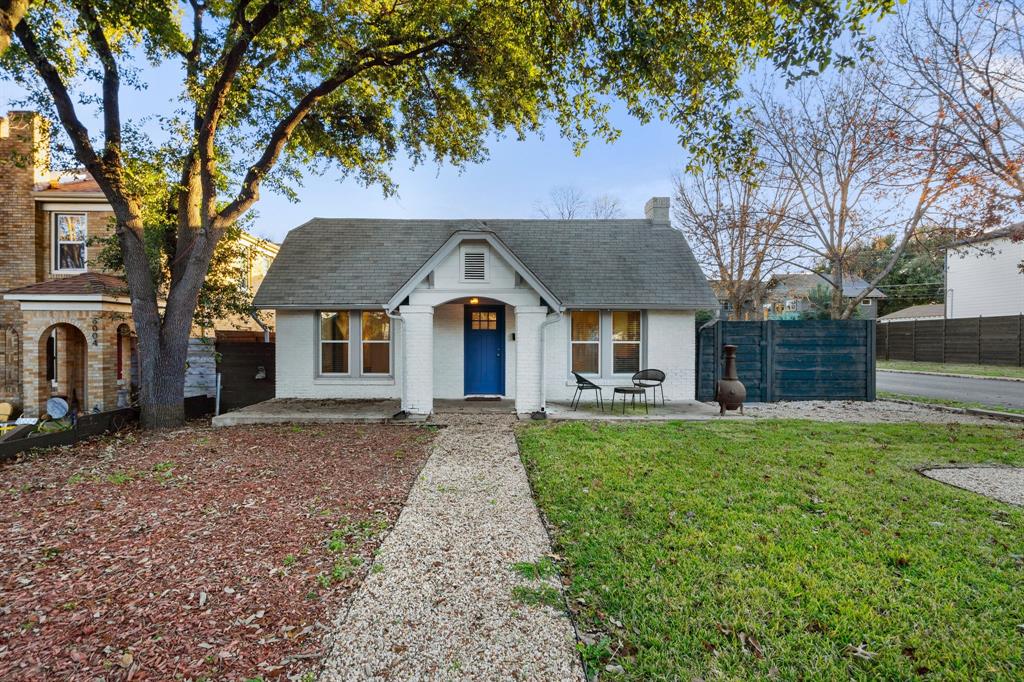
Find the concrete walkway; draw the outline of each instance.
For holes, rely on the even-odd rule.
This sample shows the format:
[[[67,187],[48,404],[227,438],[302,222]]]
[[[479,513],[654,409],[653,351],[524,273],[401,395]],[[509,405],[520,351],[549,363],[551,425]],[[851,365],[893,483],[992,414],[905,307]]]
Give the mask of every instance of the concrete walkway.
[[[396,526],[384,542],[372,568],[346,613],[340,614],[322,680],[399,680],[456,679],[582,680],[582,670],[575,649],[575,635],[569,619],[561,609],[519,603],[512,595],[516,585],[534,588],[541,583],[520,578],[510,567],[517,562],[533,562],[552,550],[532,498],[511,428],[516,416],[493,414],[438,414],[437,421],[447,424],[438,434],[432,454],[416,482]]]

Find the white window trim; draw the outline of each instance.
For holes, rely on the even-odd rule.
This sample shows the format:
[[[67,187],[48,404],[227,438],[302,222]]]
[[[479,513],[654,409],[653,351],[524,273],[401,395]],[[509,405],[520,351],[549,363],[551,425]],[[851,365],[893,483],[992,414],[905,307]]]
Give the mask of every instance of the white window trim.
[[[598,343],[598,373],[579,372],[580,374],[593,380],[600,385],[615,385],[632,376],[634,372],[614,373],[614,358],[613,321],[612,315],[616,312],[638,312],[640,316],[640,341],[624,341],[616,343],[639,343],[639,370],[647,367],[646,329],[648,322],[647,310],[638,308],[615,310],[595,308],[580,308],[567,311],[569,320],[566,330],[567,350],[567,364],[566,385],[575,385],[575,380],[572,375],[572,351],[574,343]],[[597,312],[599,317],[599,333],[597,341],[572,341],[572,316],[573,312]]]
[[[352,348],[351,344],[352,326],[352,311],[346,310],[318,310],[315,315],[317,346],[317,354],[316,365],[318,377],[352,377]],[[349,340],[323,340],[322,333],[323,313],[344,313],[348,316]],[[338,345],[343,344],[347,345],[348,372],[325,372],[323,368],[323,348],[324,344]]]
[[[602,335],[602,311],[595,309],[579,309],[570,311],[569,320],[569,339],[570,343],[569,354],[569,363],[570,375],[574,370],[572,365],[573,357],[573,347],[576,345],[597,345],[597,352],[598,364],[596,372],[579,372],[581,375],[589,377],[598,377],[602,376],[602,350],[603,346]],[[597,314],[598,326],[597,341],[578,341],[573,339],[573,331],[572,329],[574,314],[578,312],[593,312]]]
[[[459,282],[467,284],[489,283],[491,267],[490,250],[487,245],[473,245],[461,244],[459,252]],[[467,279],[465,275],[465,257],[467,253],[480,254],[484,255],[484,277],[481,279]]]
[[[80,274],[88,271],[88,213],[82,212],[62,211],[51,213],[51,233],[53,237],[53,272],[64,274]],[[85,233],[82,241],[63,241],[59,240],[58,221],[59,216],[77,216],[82,219]],[[84,268],[77,269],[60,267],[60,244],[78,244],[82,243]]]
[[[361,381],[377,384],[388,383],[393,385],[395,374],[395,331],[394,324],[389,324],[389,340],[362,340],[362,313],[367,312],[381,312],[376,309],[318,309],[314,315],[316,348],[315,372],[314,380],[343,380],[347,383],[357,384]],[[363,343],[389,344],[389,371],[385,373],[363,372]],[[321,318],[322,313],[335,313],[347,313],[349,328],[349,339],[345,341],[339,340],[335,341],[322,339]],[[323,364],[322,345],[326,344],[348,344],[347,354],[348,372],[323,372]]]
[[[365,310],[360,310],[358,315],[359,323],[360,346],[359,351],[359,370],[360,376],[373,377],[389,377],[393,375],[393,370],[394,360],[392,346],[393,333],[392,330],[392,321],[389,319],[387,340],[366,340],[362,338],[362,324],[363,314],[369,312],[381,312],[386,315],[383,311]],[[389,364],[387,372],[366,372],[363,368],[363,348],[364,344],[387,344],[388,348]]]
[[[615,377],[630,377],[638,371],[643,370],[644,358],[644,318],[643,311],[638,309],[636,310],[623,310],[611,311],[609,315],[609,332],[611,348],[612,353],[611,358],[610,376]],[[639,316],[639,328],[640,334],[638,341],[614,341],[614,315],[616,312],[625,313],[637,313]],[[627,345],[638,345],[638,367],[636,371],[621,373],[614,372],[615,345]]]

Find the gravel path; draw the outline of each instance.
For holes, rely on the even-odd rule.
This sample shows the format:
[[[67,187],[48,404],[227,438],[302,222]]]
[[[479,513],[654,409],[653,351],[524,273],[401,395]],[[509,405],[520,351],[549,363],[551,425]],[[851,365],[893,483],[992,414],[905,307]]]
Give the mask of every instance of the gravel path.
[[[899,422],[956,423],[1007,425],[1011,422],[984,418],[979,416],[935,410],[927,407],[883,400],[873,402],[857,401],[816,401],[761,403],[745,405],[745,415],[764,418],[797,419],[809,419],[827,421],[858,422]]]
[[[514,587],[529,584],[511,570],[512,563],[535,561],[552,550],[535,507],[511,428],[514,415],[440,415],[437,420],[446,423],[395,527],[382,546],[372,569],[354,598],[350,610],[338,617],[334,643],[321,680],[496,679],[543,680],[583,680],[571,622],[560,609],[519,604],[512,597]]]
[[[923,474],[936,480],[990,497],[1003,502],[1024,506],[1024,468],[1000,467],[965,467],[961,468],[943,468],[924,470]]]

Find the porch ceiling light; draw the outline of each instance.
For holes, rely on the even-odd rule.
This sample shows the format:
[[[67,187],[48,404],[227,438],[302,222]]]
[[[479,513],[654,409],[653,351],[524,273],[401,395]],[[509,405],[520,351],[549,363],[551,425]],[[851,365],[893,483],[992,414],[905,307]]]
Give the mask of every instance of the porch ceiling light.
[[[471,297],[473,298],[470,298],[470,304],[475,305],[479,303],[479,298],[475,297]]]

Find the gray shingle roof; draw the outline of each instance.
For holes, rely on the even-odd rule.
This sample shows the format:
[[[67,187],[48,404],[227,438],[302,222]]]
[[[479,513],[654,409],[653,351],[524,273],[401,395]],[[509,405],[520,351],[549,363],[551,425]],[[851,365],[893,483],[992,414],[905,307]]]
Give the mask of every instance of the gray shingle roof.
[[[819,286],[831,287],[831,280],[819,274],[813,273],[793,273],[791,274],[778,274],[773,277],[774,283],[773,289],[777,292],[787,293],[793,295],[806,295]],[[846,275],[843,279],[843,286],[844,296],[849,297],[857,296],[869,286],[868,282],[856,275]],[[883,292],[876,288],[866,295],[870,298],[887,298]]]
[[[938,304],[925,304],[912,306],[892,312],[879,318],[880,321],[885,321],[909,319],[936,318],[941,318],[945,316],[945,304],[940,303]]]
[[[502,241],[566,307],[595,306],[619,306],[693,308],[716,308],[718,304],[682,233],[668,226],[656,225],[648,220],[396,220],[315,218],[289,232],[255,297],[255,305],[266,308],[284,307],[381,306],[454,234],[461,231],[491,232]]]

